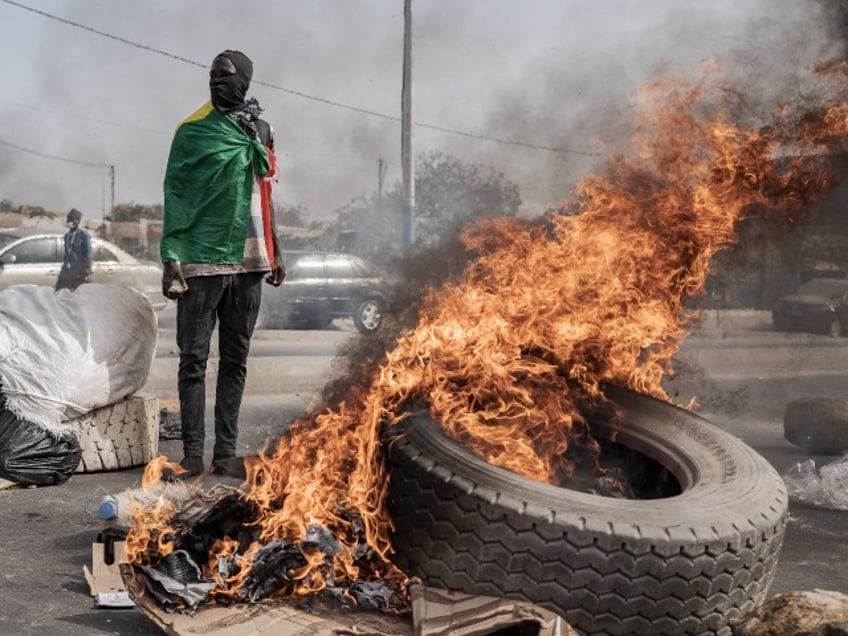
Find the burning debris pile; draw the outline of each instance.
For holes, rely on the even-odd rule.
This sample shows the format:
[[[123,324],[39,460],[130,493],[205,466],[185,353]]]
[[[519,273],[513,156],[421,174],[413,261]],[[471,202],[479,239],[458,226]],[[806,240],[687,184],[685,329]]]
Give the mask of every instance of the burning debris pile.
[[[819,76],[825,100],[811,108],[781,105],[767,125],[743,128],[745,101],[710,75],[696,83],[673,79],[646,87],[629,154],[610,158],[603,172],[585,177],[572,197],[540,224],[509,220],[489,221],[465,230],[464,241],[479,254],[459,281],[428,293],[416,326],[400,338],[364,382],[352,385],[343,398],[293,423],[289,432],[248,466],[248,491],[223,498],[220,509],[230,525],[190,524],[166,504],[138,513],[128,539],[128,554],[136,565],[156,569],[178,550],[186,550],[199,562],[199,581],[212,583],[208,597],[220,602],[303,596],[326,590],[355,604],[371,601],[385,611],[402,611],[406,604],[405,575],[392,564],[391,521],[384,506],[389,485],[382,459],[384,429],[404,418],[408,404],[426,405],[448,434],[494,464],[532,479],[568,487],[576,468],[575,447],[598,451],[584,414],[604,399],[604,385],[616,385],[669,401],[661,382],[672,370],[671,360],[697,315],[685,307],[685,301],[702,293],[712,256],[735,243],[734,226],[744,216],[757,213],[779,215],[788,223],[799,221],[807,205],[821,197],[835,180],[827,170],[825,154],[847,140],[848,107],[830,73]]]
[[[211,597],[222,603],[256,602],[264,599],[290,595],[300,577],[308,572],[313,579],[321,578],[322,585],[315,588],[323,600],[374,610],[399,613],[405,610],[405,598],[397,595],[401,585],[390,586],[386,581],[367,576],[348,585],[338,587],[334,582],[332,559],[343,551],[329,530],[311,525],[297,544],[276,539],[260,545],[258,528],[252,524],[255,514],[254,506],[246,500],[242,491],[232,487],[219,485],[177,505],[169,521],[174,530],[162,539],[171,543],[171,549],[163,556],[153,559],[141,558],[154,564],[136,566],[145,576],[140,578],[144,589],[165,609],[192,612]],[[354,563],[364,572],[369,573],[373,552],[362,538],[355,548]],[[255,550],[248,554],[240,554],[240,546],[253,546]],[[202,569],[197,565],[213,553],[214,558]],[[357,511],[349,511],[348,517],[355,520]],[[244,568],[244,558],[249,558],[250,568]],[[137,514],[143,516],[148,512],[141,510]]]

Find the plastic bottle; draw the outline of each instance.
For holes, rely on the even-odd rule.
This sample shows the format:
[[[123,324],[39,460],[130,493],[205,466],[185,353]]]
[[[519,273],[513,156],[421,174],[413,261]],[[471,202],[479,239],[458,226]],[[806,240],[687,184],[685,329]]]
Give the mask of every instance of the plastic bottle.
[[[142,488],[131,488],[121,492],[112,494],[101,488],[95,491],[94,498],[99,494],[103,495],[95,510],[92,509],[91,502],[86,505],[86,511],[99,519],[105,527],[120,528],[128,528],[132,525],[131,516],[136,509],[140,507],[151,508],[162,498],[176,504],[183,502],[189,496],[189,490],[186,485],[179,483],[160,483],[152,488],[146,490]]]
[[[119,510],[119,501],[115,496],[110,494],[104,497],[97,509],[97,517],[104,521],[110,521],[117,518]]]

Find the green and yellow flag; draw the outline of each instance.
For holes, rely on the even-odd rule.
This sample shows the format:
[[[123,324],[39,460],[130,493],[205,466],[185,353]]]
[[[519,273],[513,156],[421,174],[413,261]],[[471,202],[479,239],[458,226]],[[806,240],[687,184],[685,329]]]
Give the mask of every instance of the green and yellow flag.
[[[240,264],[243,260],[255,176],[266,175],[270,166],[269,157],[261,142],[250,137],[232,115],[219,111],[208,102],[178,125],[171,146],[164,182],[164,225],[160,251],[161,259],[190,263]]]

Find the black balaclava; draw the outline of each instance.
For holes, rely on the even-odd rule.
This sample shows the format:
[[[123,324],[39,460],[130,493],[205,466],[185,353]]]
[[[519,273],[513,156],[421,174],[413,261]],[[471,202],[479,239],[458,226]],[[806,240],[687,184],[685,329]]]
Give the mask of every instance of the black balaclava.
[[[74,228],[79,225],[82,217],[82,213],[75,209],[71,209],[68,213],[66,219],[66,224],[72,224]]]
[[[240,109],[244,105],[248,89],[252,78],[253,64],[249,58],[239,51],[231,50],[225,50],[216,57],[224,57],[231,61],[236,70],[235,74],[216,77],[210,76],[210,93],[213,106],[219,110],[229,112]]]

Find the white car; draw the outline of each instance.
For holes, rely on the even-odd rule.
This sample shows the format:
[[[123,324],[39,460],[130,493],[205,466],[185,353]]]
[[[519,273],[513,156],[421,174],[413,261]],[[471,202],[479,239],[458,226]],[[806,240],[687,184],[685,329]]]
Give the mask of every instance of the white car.
[[[26,228],[0,229],[0,290],[15,284],[55,285],[63,260],[63,233],[49,230]],[[92,236],[93,265],[91,282],[112,283],[134,288],[145,294],[157,311],[165,308],[169,302],[161,293],[161,266],[155,262],[138,259],[112,243]]]

